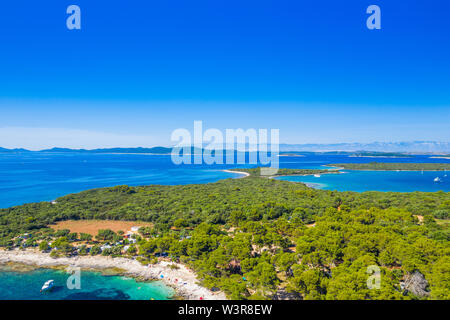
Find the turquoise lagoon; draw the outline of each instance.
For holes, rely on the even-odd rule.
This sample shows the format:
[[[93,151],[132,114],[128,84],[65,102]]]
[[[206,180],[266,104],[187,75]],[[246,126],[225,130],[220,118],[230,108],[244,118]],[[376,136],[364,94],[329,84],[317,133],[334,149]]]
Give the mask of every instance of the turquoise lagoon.
[[[301,182],[315,188],[330,190],[364,192],[362,191],[407,192],[421,191],[428,192],[434,192],[439,191],[450,192],[450,175],[443,171],[409,171],[366,171],[346,170],[339,174],[323,174],[318,177],[312,176],[290,176],[280,177],[276,179],[297,182]],[[433,182],[436,177],[440,178],[441,182]]]
[[[166,300],[171,298],[175,294],[174,290],[160,281],[144,282],[139,282],[134,279],[115,275],[110,277],[99,272],[89,271],[81,271],[81,289],[68,289],[66,284],[70,274],[62,270],[44,269],[40,269],[24,271],[17,271],[9,266],[0,266],[0,300],[153,300]],[[50,292],[43,293],[39,292],[43,284],[50,279],[54,280],[55,285]]]

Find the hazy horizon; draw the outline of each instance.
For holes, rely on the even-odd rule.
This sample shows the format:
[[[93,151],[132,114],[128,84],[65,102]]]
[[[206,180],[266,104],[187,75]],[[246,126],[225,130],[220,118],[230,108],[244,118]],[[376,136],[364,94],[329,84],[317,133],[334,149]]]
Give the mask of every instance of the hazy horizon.
[[[307,152],[311,151],[315,152],[328,151],[346,151],[350,152],[355,151],[393,152],[420,152],[429,153],[450,152],[450,142],[438,141],[399,141],[387,142],[376,141],[368,143],[361,143],[355,142],[351,143],[341,142],[342,143],[322,144],[292,144],[280,143],[279,146],[281,152],[292,151],[303,151]],[[131,147],[127,146],[104,147],[90,148],[75,148],[55,146],[50,146],[46,148],[40,148],[36,149],[20,147],[6,148],[0,144],[0,149],[4,148],[8,150],[23,149],[30,151],[39,151],[55,149],[85,150],[89,151],[93,150],[112,149],[141,149],[164,148],[173,148],[175,145],[164,145],[142,146]],[[255,150],[256,145],[248,145],[238,147],[250,151]],[[209,149],[218,148],[205,143],[202,148]],[[332,149],[339,146],[343,149]],[[239,148],[235,150],[240,150]]]

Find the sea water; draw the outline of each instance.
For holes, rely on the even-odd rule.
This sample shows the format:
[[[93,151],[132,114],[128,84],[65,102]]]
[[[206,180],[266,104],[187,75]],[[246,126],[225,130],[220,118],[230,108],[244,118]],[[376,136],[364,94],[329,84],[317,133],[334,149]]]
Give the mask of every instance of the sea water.
[[[237,164],[209,165],[203,164],[177,165],[172,162],[170,155],[130,154],[94,154],[72,153],[0,153],[0,209],[31,202],[50,201],[64,195],[94,188],[106,187],[126,184],[133,186],[155,184],[173,185],[182,184],[208,183],[227,178],[237,178],[240,174],[223,172],[223,169],[259,166]],[[372,190],[385,191],[434,191],[441,190],[448,191],[448,178],[444,178],[442,183],[434,183],[433,179],[437,176],[442,177],[443,172],[434,173],[426,172],[422,176],[420,172],[401,173],[385,171],[378,172],[357,172],[339,176],[323,175],[319,178],[309,177],[288,177],[282,179],[315,183],[324,188],[358,191]],[[438,159],[427,156],[415,156],[404,158],[386,158],[352,157],[345,155],[338,155],[306,153],[299,157],[293,156],[279,157],[281,168],[317,169],[327,169],[324,165],[335,163],[400,162],[409,162],[418,163],[422,162],[435,163],[439,162],[450,163],[449,159]]]
[[[221,170],[234,167],[229,165],[176,165],[172,163],[170,155],[126,154],[116,154],[40,153],[0,154],[0,209],[31,202],[49,201],[68,194],[90,189],[120,185],[126,185],[135,186],[153,184],[169,185],[206,183],[215,182],[222,179],[239,177],[239,174],[225,172]]]
[[[131,278],[120,276],[106,276],[99,272],[85,271],[81,271],[80,284],[80,289],[69,289],[67,284],[70,274],[63,270],[44,269],[40,269],[24,271],[14,271],[15,269],[4,265],[0,267],[0,300],[153,300],[166,300],[171,298],[175,294],[174,290],[160,281],[146,282],[139,282]],[[47,280],[54,280],[55,285],[49,292],[41,293],[40,290]]]
[[[358,191],[356,192],[371,191],[413,192],[415,191],[434,192],[439,191],[450,192],[450,176],[445,177],[444,171],[426,171],[422,172],[418,171],[366,171],[344,170],[341,174],[322,174],[319,178],[312,175],[306,176],[290,176],[280,177],[276,179],[304,183],[311,187],[321,189],[343,191]],[[434,182],[435,177],[440,177],[441,182]]]

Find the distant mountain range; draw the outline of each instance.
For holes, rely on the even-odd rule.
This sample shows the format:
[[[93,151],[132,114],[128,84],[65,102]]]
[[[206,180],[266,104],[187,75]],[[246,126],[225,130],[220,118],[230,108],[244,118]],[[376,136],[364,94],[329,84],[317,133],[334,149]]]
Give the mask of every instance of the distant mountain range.
[[[157,154],[169,154],[172,152],[172,148],[166,147],[159,147],[145,148],[141,147],[133,148],[111,148],[89,149],[91,150],[85,149],[57,148],[45,149],[37,151],[33,151],[21,148],[13,149],[0,148],[0,153],[25,153],[34,152],[57,153],[77,153],[100,154]],[[191,147],[191,153],[196,153],[201,149]]]
[[[170,154],[172,149],[172,148],[161,147],[157,147],[147,148],[137,147],[139,148],[107,148],[87,150],[88,149],[80,149],[60,148],[56,148],[40,150],[37,152],[57,153],[142,153],[165,154]],[[37,151],[32,151],[24,149],[6,149],[0,147],[0,153],[11,152],[35,152]]]
[[[280,144],[280,152],[342,152],[346,153],[365,152],[389,152],[412,153],[419,153],[446,154],[450,153],[450,142],[418,141],[412,142],[389,142],[359,143],[318,144]],[[167,154],[171,154],[172,148],[164,147],[160,147],[144,148],[141,147],[137,148],[112,148],[94,149],[90,150],[84,149],[56,148],[41,150],[38,152],[59,153],[134,153]],[[15,153],[36,152],[20,148],[12,149],[0,148],[0,153]],[[198,148],[192,148],[191,151],[198,151]]]
[[[355,152],[360,151],[389,152],[421,153],[450,153],[450,142],[419,141],[413,141],[411,142],[385,142],[361,143],[349,143],[327,144],[280,144],[280,151],[309,151],[314,152],[337,151]]]

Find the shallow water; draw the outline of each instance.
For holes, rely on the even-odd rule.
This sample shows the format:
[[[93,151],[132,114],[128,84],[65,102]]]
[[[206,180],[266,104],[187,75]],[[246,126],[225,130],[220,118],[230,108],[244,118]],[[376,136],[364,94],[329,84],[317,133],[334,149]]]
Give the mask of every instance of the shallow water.
[[[442,171],[424,171],[423,174],[419,171],[360,171],[344,170],[342,174],[323,174],[319,177],[309,176],[292,176],[280,177],[276,179],[305,183],[310,186],[316,188],[330,190],[363,192],[364,191],[382,191],[405,192],[423,191],[428,192],[443,191],[450,192],[450,176],[444,177],[446,173]],[[435,177],[439,177],[443,182],[434,182]]]
[[[62,270],[44,269],[39,269],[28,271],[12,271],[9,266],[0,266],[0,300],[152,300],[167,300],[174,294],[174,290],[160,281],[146,282],[138,282],[134,279],[120,276],[106,276],[99,272],[87,271],[81,271],[81,289],[68,289],[66,284],[70,274]],[[43,284],[50,279],[55,280],[55,285],[50,292],[43,293],[39,292]]]

